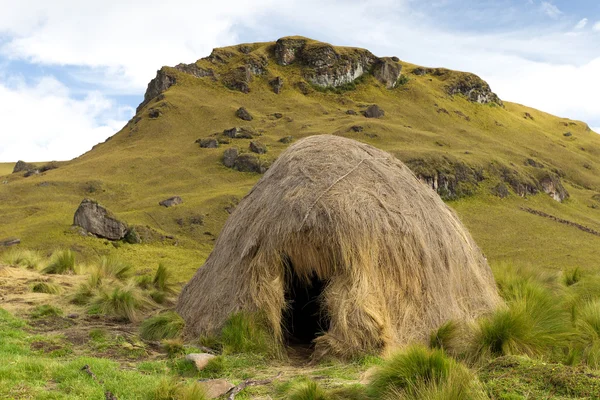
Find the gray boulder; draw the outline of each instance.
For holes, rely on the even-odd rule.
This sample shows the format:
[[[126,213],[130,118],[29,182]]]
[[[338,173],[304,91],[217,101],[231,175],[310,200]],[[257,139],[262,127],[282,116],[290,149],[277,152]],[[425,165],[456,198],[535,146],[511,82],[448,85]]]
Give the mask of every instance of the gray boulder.
[[[375,64],[373,71],[373,75],[389,89],[394,88],[397,84],[399,78],[401,74],[402,65],[392,59],[387,57],[380,58]]]
[[[292,142],[293,141],[293,137],[291,136],[286,136],[279,139],[279,142],[286,144],[288,144]]]
[[[234,163],[234,168],[241,172],[249,172],[264,173],[267,168],[261,161],[256,154],[249,153],[239,154]]]
[[[199,144],[201,148],[217,148],[219,147],[219,143],[217,139],[213,138],[202,138],[195,141]]]
[[[89,199],[84,199],[79,206],[74,215],[73,225],[81,227],[87,232],[91,233],[97,236],[111,240],[119,240],[126,236],[128,229],[126,224],[120,221],[107,209],[93,200]]]
[[[165,70],[162,69],[157,71],[156,77],[149,82],[147,89],[144,95],[144,99],[140,105],[136,108],[136,113],[140,111],[143,107],[160,94],[164,92],[177,82],[174,76],[168,74]]]
[[[274,93],[278,94],[280,93],[283,86],[283,78],[279,77],[276,77],[276,78],[268,82],[273,90]]]
[[[226,167],[231,168],[233,168],[238,157],[238,149],[234,147],[225,150],[223,154],[223,163]]]
[[[241,107],[236,111],[235,115],[239,118],[246,121],[251,121],[253,118],[251,114],[243,107]]]
[[[159,202],[159,205],[166,207],[171,207],[180,204],[184,203],[183,202],[182,198],[179,196],[174,196],[167,199],[163,200]]]
[[[384,110],[379,107],[379,106],[374,104],[374,105],[369,106],[363,113],[364,116],[368,118],[379,118],[384,116],[385,114]]]
[[[31,171],[36,169],[37,168],[35,165],[19,160],[15,165],[13,170],[12,173],[16,173],[26,171]]]
[[[227,381],[223,379],[211,379],[199,381],[199,385],[203,388],[206,395],[209,399],[215,399],[223,396],[232,389],[234,385]]]
[[[204,369],[207,365],[211,359],[215,358],[215,356],[211,354],[205,353],[190,353],[185,356],[185,359],[193,363],[198,371],[200,371]]]
[[[263,154],[267,152],[267,147],[263,143],[256,141],[251,141],[249,145],[249,149],[253,152],[259,154]]]

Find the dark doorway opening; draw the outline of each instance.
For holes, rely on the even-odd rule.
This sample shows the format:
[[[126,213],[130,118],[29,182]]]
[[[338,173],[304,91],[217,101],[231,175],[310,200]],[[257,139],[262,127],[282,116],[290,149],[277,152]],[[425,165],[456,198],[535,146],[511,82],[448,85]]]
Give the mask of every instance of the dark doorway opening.
[[[324,333],[329,329],[329,319],[321,306],[321,295],[327,283],[319,279],[314,275],[307,280],[300,278],[296,275],[289,259],[286,259],[287,282],[285,296],[286,302],[288,306],[283,316],[283,326],[288,346],[312,348],[313,340]]]

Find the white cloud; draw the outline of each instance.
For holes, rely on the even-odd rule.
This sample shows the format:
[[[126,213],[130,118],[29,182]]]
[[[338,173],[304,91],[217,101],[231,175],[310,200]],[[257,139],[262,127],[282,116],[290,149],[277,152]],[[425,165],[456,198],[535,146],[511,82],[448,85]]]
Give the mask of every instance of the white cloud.
[[[592,29],[594,30],[592,31],[600,32],[600,21],[599,21],[595,23]]]
[[[552,18],[558,18],[562,13],[562,11],[555,5],[550,2],[544,1],[541,2],[541,7],[542,11]]]
[[[584,29],[588,22],[588,20],[587,18],[583,18],[575,25],[575,29],[578,30]]]
[[[104,140],[122,127],[134,110],[119,107],[98,93],[89,93],[85,98],[79,99],[73,98],[68,88],[52,77],[45,77],[29,85],[17,79],[10,79],[10,84],[0,83],[0,108],[2,112],[2,139],[0,143],[0,162],[21,160],[34,161],[67,160],[75,157],[89,150],[94,145]]]

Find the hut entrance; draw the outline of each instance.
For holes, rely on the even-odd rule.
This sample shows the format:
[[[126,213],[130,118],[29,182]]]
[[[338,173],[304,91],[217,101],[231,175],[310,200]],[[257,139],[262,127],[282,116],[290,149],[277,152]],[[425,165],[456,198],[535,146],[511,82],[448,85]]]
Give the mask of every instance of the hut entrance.
[[[325,287],[326,283],[313,275],[309,280],[300,279],[294,272],[294,268],[286,268],[288,275],[285,297],[288,306],[283,315],[283,326],[288,346],[311,347],[313,340],[329,329],[329,319],[324,311],[321,307],[320,298],[321,294]]]

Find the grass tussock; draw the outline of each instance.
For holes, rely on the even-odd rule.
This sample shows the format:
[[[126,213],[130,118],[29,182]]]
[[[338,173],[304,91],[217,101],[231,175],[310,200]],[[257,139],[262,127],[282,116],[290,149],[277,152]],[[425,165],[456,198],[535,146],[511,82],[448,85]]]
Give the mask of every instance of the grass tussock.
[[[161,347],[164,352],[171,358],[173,358],[185,354],[185,349],[184,342],[180,339],[166,339],[161,342]]]
[[[105,279],[113,279],[123,281],[131,277],[133,270],[132,265],[121,260],[117,257],[113,256],[102,256],[99,262],[90,274],[96,275],[98,280]]]
[[[12,248],[2,254],[2,258],[1,259],[3,263],[13,266],[19,266],[35,270],[39,269],[43,261],[43,257],[36,251],[18,248]]]
[[[36,319],[54,316],[60,316],[64,313],[60,308],[50,305],[41,305],[34,308],[31,313],[31,318]]]
[[[134,322],[139,320],[143,312],[147,311],[152,305],[152,303],[139,288],[131,284],[119,285],[112,287],[101,286],[98,290],[96,296],[91,300],[90,307],[90,311],[110,316],[130,322]]]
[[[70,274],[76,273],[75,253],[68,249],[64,250],[55,252],[51,258],[50,263],[42,271],[42,273],[49,274]]]
[[[179,382],[175,379],[163,378],[158,382],[156,387],[149,397],[149,400],[208,400],[209,398],[202,386],[201,386],[196,382],[189,383]]]
[[[264,320],[260,315],[240,312],[240,313],[233,314],[222,329],[220,339],[224,354],[247,353],[263,354],[269,356],[277,356],[281,355],[281,351],[280,346],[275,339],[272,333],[270,333]]]
[[[366,391],[371,398],[382,399],[445,399],[465,400],[470,399],[484,399],[485,397],[479,383],[472,373],[465,367],[446,355],[442,350],[435,349],[431,350],[421,346],[414,346],[392,356],[375,371]]]
[[[563,276],[563,281],[566,286],[571,286],[581,281],[582,275],[581,271],[578,267],[573,269],[564,271]]]
[[[319,385],[315,381],[310,381],[304,384],[303,384],[296,388],[290,393],[289,398],[291,400],[330,400],[333,398]]]
[[[429,347],[433,349],[439,349],[446,350],[447,352],[461,347],[464,333],[461,329],[461,325],[455,321],[450,320],[442,325],[430,334],[429,343]]]
[[[55,294],[59,294],[62,292],[62,288],[57,284],[52,282],[48,282],[42,281],[35,283],[32,287],[32,292],[37,293]]]
[[[180,336],[185,324],[182,318],[175,311],[168,311],[146,319],[140,326],[140,335],[143,339],[150,340],[154,340],[173,339]]]

